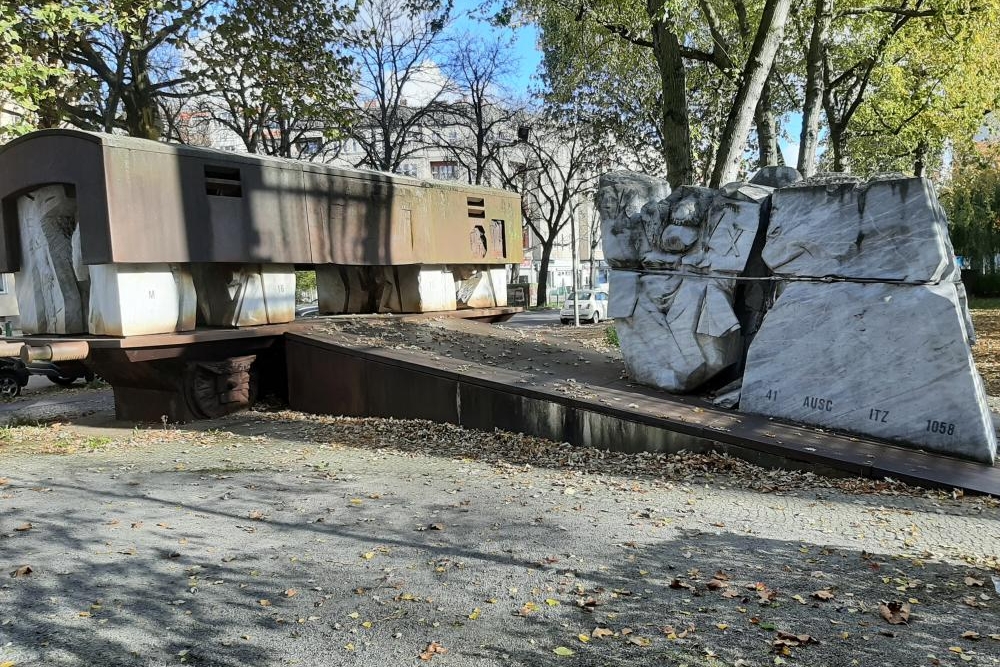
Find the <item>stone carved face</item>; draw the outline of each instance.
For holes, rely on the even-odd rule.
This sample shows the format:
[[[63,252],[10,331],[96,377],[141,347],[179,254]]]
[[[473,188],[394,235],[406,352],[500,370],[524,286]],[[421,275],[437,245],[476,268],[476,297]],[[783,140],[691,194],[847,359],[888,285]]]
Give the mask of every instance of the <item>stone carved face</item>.
[[[656,203],[670,191],[665,182],[642,175],[629,172],[615,172],[601,177],[596,198],[597,209],[600,214],[605,258],[613,267],[638,266],[648,247],[648,241],[644,233],[656,216]]]

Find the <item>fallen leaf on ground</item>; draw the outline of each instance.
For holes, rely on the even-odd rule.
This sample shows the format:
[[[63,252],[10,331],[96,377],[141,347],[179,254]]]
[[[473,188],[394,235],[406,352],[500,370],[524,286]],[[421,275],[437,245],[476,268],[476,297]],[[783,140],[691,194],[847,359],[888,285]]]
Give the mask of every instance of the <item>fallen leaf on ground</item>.
[[[708,582],[707,587],[711,590],[716,590],[728,587],[728,583],[726,581],[714,578]]]
[[[428,526],[429,530],[438,531],[444,531],[445,529],[445,525],[440,523],[433,523]]]
[[[964,580],[965,584],[970,587],[974,586],[976,587],[980,587],[984,586],[984,580],[977,579],[970,576],[966,576]]]
[[[975,631],[966,631],[962,633],[961,638],[971,640],[980,640],[984,637]]]
[[[258,601],[260,606],[265,607],[271,606],[271,602],[269,600],[265,599],[261,599]]]
[[[34,527],[30,522],[26,522],[13,529],[16,531],[22,532],[30,530]]]
[[[15,667],[16,663],[12,661],[5,661],[1,663],[0,662],[0,667]],[[2,480],[2,483],[6,483],[6,480]]]
[[[680,589],[695,590],[694,586],[688,583],[680,581],[681,580],[674,578],[669,585],[671,589]]]
[[[580,634],[578,635],[577,636],[578,640],[584,643],[589,643],[590,641],[590,636],[589,636],[585,634]]]
[[[252,520],[262,520],[265,518],[265,514],[259,510],[253,510],[248,513],[248,518]]]
[[[284,595],[287,597],[292,597],[297,596],[298,592],[295,588],[291,588],[284,591]]]
[[[889,623],[894,625],[899,624],[908,624],[910,612],[910,603],[891,602],[880,604],[879,609],[881,617]]]
[[[474,608],[474,610],[467,617],[471,620],[477,620],[480,616],[481,612],[479,608]]]
[[[575,653],[573,650],[563,646],[560,646],[553,649],[553,653],[560,656],[568,657],[574,655]]]
[[[545,603],[549,606],[557,606],[560,604],[558,600],[550,598],[546,598],[548,599],[545,599]]]
[[[772,650],[779,652],[785,652],[785,649],[803,646],[810,644],[818,644],[819,641],[807,634],[796,634],[779,631],[776,638],[772,642]]]
[[[538,607],[536,603],[529,601],[524,604],[518,611],[517,614],[521,616],[526,616],[538,610]]]
[[[814,598],[823,601],[833,600],[835,596],[834,593],[827,589],[823,589],[814,592],[810,595]]]
[[[22,577],[30,575],[33,571],[31,567],[27,565],[16,568],[11,573],[11,577]]]
[[[755,585],[756,593],[761,604],[767,604],[775,600],[778,596],[778,592],[761,583]]]
[[[597,627],[591,632],[591,637],[600,639],[613,636],[613,631],[607,628],[603,628]]]
[[[448,649],[445,648],[437,642],[430,642],[424,652],[419,655],[420,660],[429,661],[436,655],[444,655],[448,653]]]

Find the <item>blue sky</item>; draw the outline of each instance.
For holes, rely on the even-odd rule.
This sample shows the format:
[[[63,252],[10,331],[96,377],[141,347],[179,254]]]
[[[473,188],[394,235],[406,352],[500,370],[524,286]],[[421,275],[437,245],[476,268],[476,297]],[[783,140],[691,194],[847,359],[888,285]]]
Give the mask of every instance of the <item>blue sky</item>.
[[[531,78],[536,72],[540,63],[541,55],[537,48],[537,29],[532,25],[511,29],[495,28],[484,21],[472,19],[466,15],[470,12],[481,15],[481,8],[484,4],[483,0],[455,0],[455,15],[459,17],[456,23],[456,29],[480,33],[499,32],[515,36],[514,47],[519,63],[518,72],[506,83],[518,93],[526,93],[531,83]],[[779,146],[786,163],[794,165],[797,160],[799,135],[801,131],[801,114],[789,114],[781,119],[784,134],[788,137],[779,137]],[[491,8],[486,15],[499,8],[499,1],[491,0]]]
[[[499,32],[511,35],[515,38],[514,49],[519,62],[519,67],[515,76],[506,83],[518,91],[527,91],[531,76],[536,72],[542,56],[537,49],[537,29],[532,25],[524,26],[513,30],[494,28],[484,21],[473,20],[464,16],[471,11],[478,14],[482,14],[480,9],[484,4],[483,0],[454,0],[455,15],[459,17],[456,27],[460,30],[467,30],[471,32],[484,33]],[[499,8],[500,2],[491,2],[492,12]]]

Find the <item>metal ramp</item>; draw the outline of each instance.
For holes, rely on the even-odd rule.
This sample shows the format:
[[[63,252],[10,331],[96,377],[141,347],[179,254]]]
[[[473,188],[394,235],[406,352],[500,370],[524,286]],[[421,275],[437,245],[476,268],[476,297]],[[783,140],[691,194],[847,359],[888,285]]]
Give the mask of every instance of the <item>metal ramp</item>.
[[[341,336],[300,330],[284,334],[290,408],[320,414],[421,419],[457,424],[467,428],[491,431],[497,428],[582,445],[631,452],[720,451],[764,466],[807,469],[821,474],[893,479],[919,485],[1000,496],[1000,468],[929,453],[861,437],[783,423],[771,419],[717,408],[701,399],[670,395],[649,388],[630,386],[606,373],[581,386],[599,390],[600,399],[576,395],[538,382],[532,373],[435,355],[420,350],[379,347],[347,342]]]

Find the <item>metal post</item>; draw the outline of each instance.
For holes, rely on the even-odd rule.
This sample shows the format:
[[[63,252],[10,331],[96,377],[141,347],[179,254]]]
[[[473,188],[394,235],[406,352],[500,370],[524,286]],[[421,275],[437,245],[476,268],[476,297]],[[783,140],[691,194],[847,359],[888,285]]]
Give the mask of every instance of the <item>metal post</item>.
[[[574,326],[579,327],[580,325],[579,317],[578,284],[578,266],[579,260],[578,253],[576,229],[576,215],[574,210],[570,220],[571,242],[572,288],[572,292],[574,307]]]

